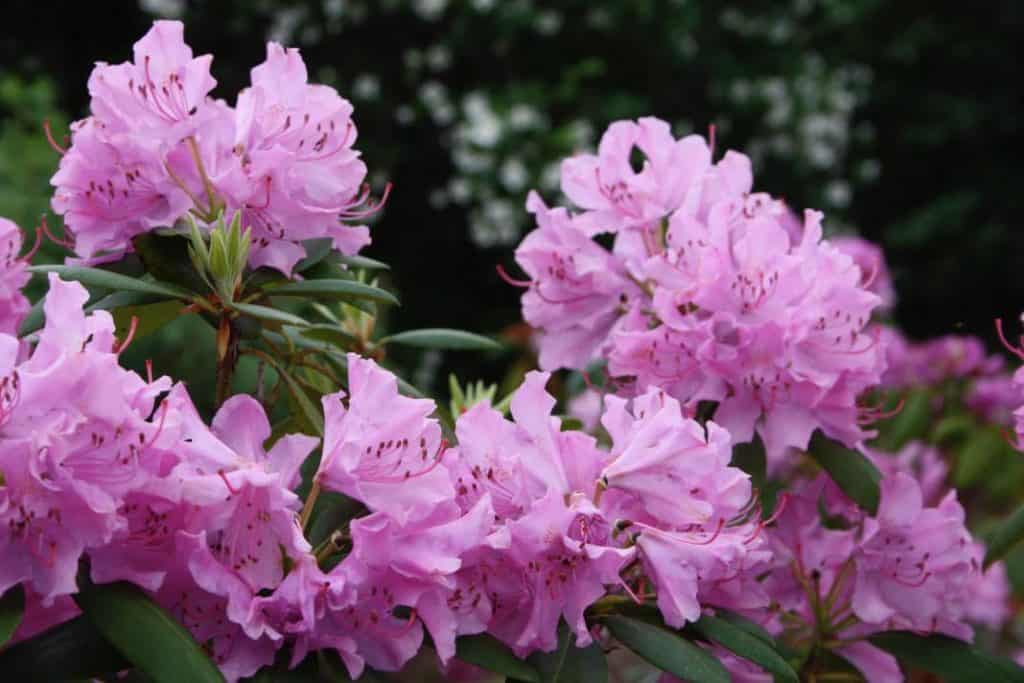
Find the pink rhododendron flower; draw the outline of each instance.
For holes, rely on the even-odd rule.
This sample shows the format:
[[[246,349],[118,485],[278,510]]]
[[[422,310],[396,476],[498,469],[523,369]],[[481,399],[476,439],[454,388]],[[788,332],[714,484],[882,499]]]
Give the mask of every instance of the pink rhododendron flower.
[[[366,168],[353,146],[356,136],[351,104],[328,86],[308,84],[305,66],[297,51],[269,42],[265,62],[252,69],[252,86],[239,93],[235,108],[208,95],[217,83],[210,74],[211,55],[193,57],[180,22],[159,20],[134,47],[134,61],[115,65],[98,63],[90,78],[91,116],[72,125],[72,142],[51,182],[56,187],[52,208],[64,217],[77,256],[88,261],[113,259],[131,250],[131,238],[160,226],[169,227],[190,213],[209,224],[221,211],[242,213],[243,228],[252,228],[251,267],[269,266],[288,275],[305,253],[303,240],[327,237],[340,252],[353,255],[370,242],[367,227],[342,225],[342,219],[361,219],[376,210],[365,187]]]
[[[861,393],[877,384],[886,364],[883,348],[868,321],[882,300],[869,290],[870,278],[850,255],[822,239],[820,212],[805,211],[801,230],[793,229],[790,209],[765,193],[754,193],[750,159],[731,151],[713,165],[707,144],[695,135],[676,141],[663,121],[615,122],[604,135],[598,155],[582,155],[563,162],[562,188],[581,211],[575,215],[564,209],[548,209],[533,195],[528,203],[540,226],[521,243],[515,258],[530,278],[523,300],[524,318],[538,329],[541,366],[581,368],[594,357],[606,359],[610,376],[634,394],[656,385],[689,406],[703,400],[720,403],[715,418],[739,442],[750,441],[757,431],[774,466],[790,447],[805,448],[815,428],[853,447],[870,435],[862,426],[866,416],[856,403]],[[589,237],[601,232],[615,232],[610,251]],[[642,170],[634,170],[629,158],[638,149],[646,159]]]
[[[114,348],[113,321],[105,311],[84,315],[82,308],[88,295],[78,283],[65,283],[53,274],[44,307],[46,321],[37,345],[25,362],[15,363],[19,344],[11,337],[0,335],[0,372],[3,396],[0,418],[0,518],[9,531],[0,541],[0,592],[23,581],[49,605],[55,598],[74,592],[78,560],[85,549],[105,545],[127,523],[121,505],[124,496],[151,483],[174,457],[174,435],[164,431],[156,405],[158,394],[171,388],[168,378],[147,382],[134,373],[120,368]]]
[[[593,641],[583,618],[584,610],[606,593],[605,586],[620,584],[619,574],[634,556],[635,550],[606,545],[607,539],[591,536],[591,528],[600,528],[600,513],[581,496],[576,496],[567,504],[562,494],[553,488],[523,516],[508,524],[509,546],[500,556],[507,580],[497,583],[494,618],[488,630],[523,656],[534,650],[550,651],[557,646],[557,625],[563,617],[575,634],[577,646],[583,647]]]
[[[882,481],[882,495],[877,518],[867,518],[856,555],[857,579],[852,599],[852,610],[865,623],[929,631],[940,630],[959,637],[969,636],[970,629],[962,625],[968,597],[965,591],[978,569],[970,536],[963,525],[963,510],[951,492],[934,508],[924,507],[919,486],[909,475],[899,473]]]
[[[454,499],[454,489],[442,460],[443,450],[440,427],[436,419],[428,418],[437,408],[429,399],[415,399],[399,395],[395,376],[379,367],[372,361],[348,354],[348,398],[341,392],[323,398],[325,429],[323,456],[316,479],[325,488],[343,493],[364,503],[370,510],[385,512],[403,523],[410,519],[429,515],[434,507]]]
[[[656,389],[632,400],[631,410],[627,408],[628,401],[614,396],[606,397],[606,411],[602,421],[613,441],[612,460],[601,472],[601,485],[627,493],[642,500],[645,512],[663,524],[673,527],[713,524],[736,515],[750,501],[751,491],[749,477],[739,469],[730,467],[731,447],[729,434],[711,421],[704,428],[695,421],[683,418],[679,402]]]
[[[0,334],[16,335],[20,324],[30,308],[30,304],[21,291],[27,282],[30,276],[26,269],[27,263],[19,256],[22,246],[22,234],[20,228],[10,220],[0,217]]]
[[[881,246],[862,238],[855,236],[841,236],[831,240],[832,244],[838,249],[851,257],[861,270],[863,286],[881,299],[879,310],[883,311],[890,310],[895,304],[896,295],[891,276]]]
[[[563,367],[583,367],[590,359],[599,355],[615,322],[639,291],[620,264],[573,223],[566,209],[548,209],[536,194],[531,193],[526,206],[537,219],[539,228],[528,235],[516,251],[517,262],[532,280],[523,298],[523,315],[526,321],[540,330],[540,366],[544,369]]]

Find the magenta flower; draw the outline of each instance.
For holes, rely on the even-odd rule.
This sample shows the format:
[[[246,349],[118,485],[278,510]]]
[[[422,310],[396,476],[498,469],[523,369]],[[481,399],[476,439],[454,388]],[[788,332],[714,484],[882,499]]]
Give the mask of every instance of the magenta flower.
[[[732,518],[749,503],[751,495],[749,477],[739,469],[730,467],[731,446],[729,433],[711,421],[704,428],[695,421],[684,418],[678,401],[657,390],[651,390],[632,401],[632,406],[627,409],[627,401],[613,396],[606,397],[606,410],[602,423],[612,438],[611,462],[600,472],[602,486],[628,493],[640,500],[645,512],[662,524],[675,528],[716,524],[718,520]]]
[[[865,623],[930,631],[939,630],[960,637],[969,637],[970,629],[962,624],[968,598],[965,588],[973,582],[978,569],[971,538],[963,525],[963,510],[952,491],[934,508],[924,507],[919,486],[909,475],[899,473],[882,481],[882,495],[878,517],[866,519],[856,554],[857,578],[851,604],[854,612]]]
[[[31,306],[22,291],[30,276],[26,269],[26,261],[19,256],[22,246],[22,234],[20,228],[10,220],[0,217],[0,334],[17,335],[18,327]]]
[[[881,246],[877,244],[856,236],[841,236],[830,241],[838,249],[852,258],[862,272],[862,285],[881,299],[879,311],[887,311],[892,309],[896,301],[896,295],[891,275]]]
[[[239,94],[234,144],[230,148],[240,164],[248,194],[244,202],[237,205],[245,211],[243,223],[253,228],[252,266],[268,265],[288,273],[304,252],[295,242],[316,237],[331,237],[335,248],[345,254],[354,254],[371,242],[366,226],[349,227],[338,222],[342,217],[359,218],[368,213],[359,207],[367,197],[360,192],[367,170],[353,146],[357,136],[350,104],[331,87],[307,84],[307,70],[297,50],[268,42],[266,61],[252,69],[252,86]]]
[[[269,266],[288,275],[305,253],[301,241],[328,237],[336,249],[351,256],[371,241],[366,226],[346,226],[340,221],[362,219],[377,210],[364,184],[366,168],[353,147],[356,137],[351,104],[328,86],[307,84],[307,71],[297,50],[269,43],[266,61],[252,70],[252,85],[238,95],[237,109],[208,97],[216,83],[210,74],[211,56],[195,57],[183,40],[184,28],[180,22],[160,21],[135,45],[134,61],[116,65],[97,64],[89,81],[92,116],[72,124],[72,143],[51,182],[56,188],[52,208],[64,217],[78,256],[88,261],[113,259],[131,250],[131,238],[160,226],[169,227],[190,213],[208,225],[222,212],[241,212],[243,228],[252,228],[251,267]]]
[[[539,228],[526,237],[516,251],[516,261],[531,279],[523,299],[523,315],[527,322],[541,330],[540,351],[540,367],[549,370],[564,367],[581,367],[592,358],[599,355],[616,320],[628,307],[639,291],[620,264],[572,223],[571,216],[563,209],[548,209],[534,192],[527,199],[527,209],[536,216]]]
[[[402,523],[429,515],[435,506],[452,501],[456,495],[448,472],[442,461],[443,449],[440,426],[436,420],[428,417],[436,408],[432,400],[407,398],[399,394],[395,376],[377,366],[373,361],[348,354],[348,398],[341,392],[323,398],[325,429],[323,456],[316,479],[323,487],[343,493],[364,503],[372,511],[383,511]]]
[[[582,155],[563,162],[563,190],[582,211],[574,215],[563,209],[548,209],[532,196],[527,208],[537,214],[539,227],[518,247],[517,260],[530,277],[523,299],[524,319],[538,329],[541,366],[583,368],[593,357],[605,359],[616,386],[629,395],[657,386],[690,407],[701,401],[717,401],[716,421],[730,432],[735,442],[750,441],[757,432],[765,445],[774,470],[791,447],[805,448],[815,428],[853,447],[872,434],[862,426],[871,416],[857,407],[858,396],[879,382],[886,356],[869,319],[882,300],[868,289],[872,279],[851,257],[822,238],[820,212],[807,211],[798,230],[784,202],[754,191],[749,158],[731,151],[712,166],[708,146],[699,136],[673,140],[666,123],[644,118],[638,122],[615,122],[605,134],[598,155]],[[600,232],[615,232],[610,251],[589,237]],[[637,147],[647,159],[642,168],[635,171],[629,160]]]
[[[563,160],[561,172],[563,192],[580,208],[587,210],[577,221],[588,235],[632,228],[647,228],[649,223],[659,220],[685,204],[698,201],[703,177],[710,166],[711,152],[702,137],[693,135],[675,141],[668,123],[648,116],[637,121],[619,121],[612,124],[602,137],[597,155],[583,154]],[[630,160],[635,148],[644,155],[643,167],[636,172]]]
[[[620,584],[620,571],[634,558],[634,550],[610,546],[600,533],[592,538],[592,530],[600,530],[604,524],[601,514],[582,496],[573,496],[567,505],[563,493],[551,488],[524,516],[508,524],[508,547],[501,552],[497,579],[492,586],[495,612],[488,631],[512,647],[520,657],[535,650],[552,651],[557,645],[557,625],[563,616],[575,634],[577,645],[583,647],[592,641],[583,616],[585,609],[606,593],[606,586]]]
[[[125,496],[147,486],[164,473],[175,457],[174,433],[164,430],[163,413],[156,405],[158,395],[171,387],[167,378],[147,382],[134,373],[120,368],[114,348],[113,323],[108,313],[83,314],[87,293],[78,283],[65,283],[52,274],[45,304],[46,324],[30,357],[16,366],[17,341],[2,335],[2,405],[0,424],[0,518],[9,531],[0,542],[0,591],[23,581],[49,605],[57,597],[74,593],[78,559],[86,549],[107,544],[126,523],[122,503]]]

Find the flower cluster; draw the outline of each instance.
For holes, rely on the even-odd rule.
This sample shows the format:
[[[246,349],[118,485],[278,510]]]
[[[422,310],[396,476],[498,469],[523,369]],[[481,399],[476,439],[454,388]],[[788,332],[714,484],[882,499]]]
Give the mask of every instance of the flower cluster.
[[[781,201],[754,191],[749,158],[730,150],[715,163],[708,143],[698,135],[675,139],[664,121],[647,118],[613,123],[602,138],[597,155],[584,154],[562,162],[561,189],[580,210],[548,209],[535,194],[527,202],[539,225],[517,249],[516,260],[529,277],[523,299],[524,318],[540,331],[540,365],[547,370],[562,367],[582,369],[594,358],[606,360],[608,372],[622,390],[635,394],[655,385],[692,408],[700,401],[718,402],[715,418],[739,442],[751,441],[756,429],[774,461],[790,447],[805,447],[815,428],[852,446],[870,434],[861,427],[867,417],[855,401],[864,390],[876,384],[886,364],[883,349],[868,321],[883,299],[868,289],[880,269],[864,272],[852,255],[822,239],[821,213],[807,210],[800,223]]]
[[[371,241],[366,227],[342,225],[341,219],[359,219],[373,210],[364,183],[366,168],[353,146],[356,136],[351,104],[330,87],[307,83],[307,70],[298,51],[269,42],[265,61],[251,70],[251,85],[239,94],[234,108],[209,96],[216,83],[210,72],[212,55],[195,56],[183,39],[184,27],[180,22],[159,21],[135,44],[133,61],[117,64],[98,63],[89,80],[92,116],[73,123],[71,142],[52,181],[56,189],[52,204],[73,237],[76,256],[89,260],[110,260],[132,249],[132,237],[190,215],[209,225],[223,211],[240,212],[254,239],[249,263],[254,267],[268,266],[288,274],[305,253],[302,240],[329,237],[337,249],[351,256]]]
[[[680,626],[699,617],[705,605],[763,609],[770,602],[756,579],[771,563],[746,474],[730,466],[731,443],[725,430],[685,418],[679,402],[657,389],[630,400],[609,397],[603,423],[615,440],[608,453],[582,432],[562,432],[543,373],[532,373],[511,400],[512,421],[482,402],[463,414],[456,425],[457,446],[443,440],[433,401],[400,396],[395,377],[369,360],[349,355],[348,392],[324,397],[325,438],[314,490],[341,494],[361,504],[365,511],[316,550],[305,540],[299,520],[299,466],[318,443],[304,435],[281,436],[267,452],[270,426],[259,402],[243,394],[227,400],[207,428],[182,386],[164,378],[148,380],[120,367],[112,320],[106,312],[83,313],[86,291],[53,275],[45,305],[46,325],[29,357],[19,362],[19,341],[4,335],[3,402],[0,448],[2,512],[7,530],[0,548],[0,592],[20,583],[27,589],[34,616],[20,637],[72,615],[79,563],[87,558],[92,582],[130,581],[144,589],[192,632],[231,680],[255,673],[287,641],[297,663],[312,649],[334,648],[357,677],[364,666],[396,671],[420,649],[426,628],[442,662],[451,659],[458,635],[489,631],[522,655],[555,648],[560,619],[571,627],[580,646],[593,640],[584,612],[610,592],[642,597],[651,588],[667,623]]]
[[[981,566],[984,548],[972,539],[964,526],[964,512],[952,490],[942,494],[930,506],[921,485],[895,461],[882,483],[881,500],[877,516],[866,516],[824,476],[804,483],[790,499],[787,508],[770,531],[775,565],[763,582],[775,601],[764,625],[792,642],[803,642],[812,632],[833,643],[834,653],[848,660],[872,683],[898,683],[904,679],[896,658],[865,641],[866,636],[885,630],[911,630],[927,633],[938,632],[969,640],[973,634],[968,622],[998,629],[1007,621],[1009,585],[1001,564],[984,571]]]

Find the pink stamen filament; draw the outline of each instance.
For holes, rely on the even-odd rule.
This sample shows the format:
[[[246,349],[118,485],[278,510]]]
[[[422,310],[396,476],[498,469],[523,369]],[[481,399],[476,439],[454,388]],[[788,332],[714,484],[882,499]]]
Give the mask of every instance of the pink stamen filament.
[[[114,348],[115,355],[120,355],[131,343],[137,330],[139,320],[137,316],[132,316],[128,332],[121,344]]]
[[[1024,360],[1024,349],[1020,343],[1016,346],[1009,343],[1004,333],[1003,327],[1001,319],[996,319],[995,322],[998,338],[1005,348],[1011,353]]]
[[[67,154],[67,149],[59,145],[56,141],[53,135],[49,119],[44,119],[43,126],[46,139],[52,148],[58,153],[62,155]]]

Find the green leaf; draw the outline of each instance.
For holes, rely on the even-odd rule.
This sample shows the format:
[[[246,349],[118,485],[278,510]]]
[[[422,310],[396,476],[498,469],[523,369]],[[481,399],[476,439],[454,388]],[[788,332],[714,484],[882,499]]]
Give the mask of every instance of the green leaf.
[[[528,661],[539,671],[542,683],[608,683],[608,668],[606,658],[599,644],[595,642],[585,648],[576,648],[574,635],[564,620],[559,623],[558,636],[558,645],[553,652],[545,653],[539,652],[531,655]]]
[[[164,610],[133,585],[124,582],[96,585],[81,580],[80,592],[75,595],[75,601],[106,639],[141,671],[158,683],[176,683],[182,681],[201,683],[223,683],[224,679],[219,670],[185,629]]]
[[[973,432],[964,445],[958,452],[953,477],[954,486],[958,488],[968,487],[979,483],[995,470],[999,463],[1000,456],[1008,447],[1003,437],[996,428],[985,428]]]
[[[879,504],[881,475],[876,466],[862,454],[828,438],[818,431],[812,438],[809,450],[811,457],[820,465],[847,496],[872,515],[876,514]]]
[[[363,256],[351,256],[339,255],[338,262],[352,268],[356,268],[368,270],[390,270],[390,266],[383,262]]]
[[[760,625],[738,614],[727,610],[716,608],[716,616],[720,619],[728,622],[733,626],[740,629],[757,638],[774,649],[776,648],[777,644],[773,636],[765,629]]]
[[[1024,505],[1021,505],[1006,519],[988,539],[987,550],[984,561],[985,568],[1002,558],[1024,538]]]
[[[932,394],[927,391],[922,390],[912,392],[907,395],[903,406],[899,413],[881,424],[881,436],[879,441],[884,450],[895,452],[899,450],[911,440],[924,437],[927,432],[932,420]]]
[[[23,617],[25,606],[25,595],[23,587],[19,584],[7,590],[0,599],[0,647],[6,644],[14,634]]]
[[[330,254],[333,248],[333,238],[314,238],[301,241],[307,255],[292,268],[294,272],[300,273],[319,263]]]
[[[385,290],[352,280],[334,279],[318,279],[312,280],[295,281],[275,286],[265,288],[264,292],[271,296],[282,296],[307,298],[317,300],[339,300],[346,301],[363,299],[395,305],[399,303],[395,296]]]
[[[300,327],[305,327],[310,325],[310,323],[298,316],[282,310],[260,305],[239,303],[236,302],[231,304],[231,308],[245,315],[263,320],[286,325],[290,325]]]
[[[91,679],[102,675],[115,673],[131,666],[116,649],[100,635],[94,624],[84,616],[79,616],[0,652],[0,668],[5,680],[24,682],[41,682]]]
[[[347,351],[353,345],[357,342],[356,338],[346,332],[337,324],[314,324],[302,329],[298,333],[302,336],[311,340],[324,342]]]
[[[487,670],[529,683],[542,683],[540,673],[530,664],[516,657],[514,653],[506,646],[489,634],[479,634],[459,637],[456,641],[456,657],[461,660]]]
[[[117,336],[122,338],[130,327],[132,318],[137,318],[138,321],[134,339],[139,339],[157,331],[176,318],[181,312],[183,307],[181,302],[176,300],[169,300],[160,303],[137,306],[122,306],[113,310],[113,315]]]
[[[307,535],[309,542],[315,547],[326,539],[336,530],[361,513],[366,511],[363,504],[354,499],[339,493],[331,491],[322,491],[318,497],[311,515]]]
[[[779,653],[762,639],[735,625],[728,620],[710,615],[705,615],[689,627],[702,636],[741,657],[754,663],[775,676],[776,681],[798,683],[798,678],[796,673]]]
[[[192,259],[189,255],[189,247],[193,242],[185,235],[163,235],[153,232],[145,232],[131,239],[135,251],[143,262],[147,273],[158,280],[174,284],[194,292],[205,293],[209,288],[197,271]]]
[[[710,654],[693,643],[660,626],[623,616],[616,615],[605,617],[604,622],[613,636],[625,646],[659,669],[693,683],[729,683],[731,679],[728,672],[720,662]]]
[[[389,343],[426,348],[457,350],[500,350],[502,346],[491,338],[460,330],[440,328],[426,328],[428,329],[411,330],[394,334],[380,339],[378,344],[382,346]]]
[[[173,284],[146,280],[127,276],[95,268],[74,266],[48,265],[29,266],[28,270],[33,273],[55,273],[65,280],[74,280],[91,287],[98,287],[115,291],[129,291],[187,300],[191,299],[192,294],[186,290]]]
[[[988,683],[1024,683],[1024,669],[1009,660],[984,653],[968,643],[940,634],[924,636],[907,631],[888,631],[869,637],[870,643],[888,652],[904,663],[936,675],[948,683],[975,683],[981,681]]]
[[[324,433],[324,425],[322,413],[306,393],[305,389],[271,356],[261,353],[260,357],[278,373],[288,389],[290,394],[309,426],[318,436],[322,437]]]

